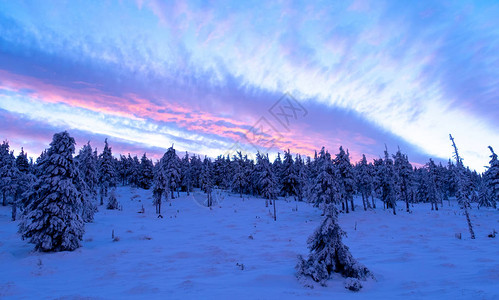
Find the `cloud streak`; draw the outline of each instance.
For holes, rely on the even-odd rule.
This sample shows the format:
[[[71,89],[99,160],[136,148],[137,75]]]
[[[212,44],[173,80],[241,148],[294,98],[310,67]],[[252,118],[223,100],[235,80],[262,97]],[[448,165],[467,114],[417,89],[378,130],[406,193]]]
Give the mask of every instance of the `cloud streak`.
[[[296,121],[292,131],[281,130],[270,139],[278,140],[277,149],[290,149],[308,154],[324,145],[335,148],[341,144],[347,145],[355,157],[364,152],[372,157],[381,152],[386,142],[391,149],[401,144],[420,163],[425,155],[445,159],[451,155],[448,133],[455,135],[467,164],[480,170],[487,162],[486,146],[499,140],[499,78],[499,6],[493,2],[467,3],[400,3],[395,1],[293,2],[207,4],[188,1],[145,1],[54,5],[26,7],[23,3],[1,3],[0,18],[0,72],[2,108],[15,114],[23,114],[32,119],[69,125],[96,133],[156,147],[174,138],[187,150],[213,154],[241,141],[248,130],[284,92],[289,91],[312,112],[308,119]],[[41,108],[36,114],[28,109],[31,104]],[[99,124],[97,129],[87,124]]]

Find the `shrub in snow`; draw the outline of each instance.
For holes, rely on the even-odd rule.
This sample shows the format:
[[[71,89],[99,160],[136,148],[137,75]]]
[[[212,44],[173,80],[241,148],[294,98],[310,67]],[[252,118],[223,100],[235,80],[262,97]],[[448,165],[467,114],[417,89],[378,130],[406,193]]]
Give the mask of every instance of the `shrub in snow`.
[[[350,277],[364,280],[368,277],[372,277],[371,272],[364,266],[356,261],[352,256],[347,246],[343,245],[342,238],[346,233],[342,230],[338,224],[336,208],[332,205],[326,206],[325,218],[322,223],[308,239],[308,246],[311,252],[307,260],[299,256],[299,261],[296,267],[298,278],[308,277],[324,285],[334,271],[346,277]]]
[[[114,188],[110,193],[107,206],[107,209],[111,210],[120,208],[119,207],[119,204],[117,200],[116,194]]]
[[[349,278],[346,279],[344,284],[345,288],[356,292],[360,290],[363,287],[361,283],[358,279],[349,277]]]
[[[73,158],[75,140],[66,132],[55,134],[45,157],[38,165],[40,177],[29,197],[29,203],[24,213],[20,228],[23,238],[28,238],[31,243],[35,244],[35,249],[41,251],[58,251],[73,250],[81,246],[81,242],[84,231],[84,224],[80,215],[82,203],[82,196],[75,184],[77,172]]]

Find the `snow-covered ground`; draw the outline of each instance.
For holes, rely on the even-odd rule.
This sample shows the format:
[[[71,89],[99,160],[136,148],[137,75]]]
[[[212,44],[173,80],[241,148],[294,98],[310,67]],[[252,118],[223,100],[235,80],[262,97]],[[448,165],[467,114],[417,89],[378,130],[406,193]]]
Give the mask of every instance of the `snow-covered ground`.
[[[327,287],[317,286],[313,289],[303,287],[294,277],[297,254],[307,255],[306,240],[321,220],[320,211],[305,203],[277,201],[278,221],[274,222],[263,199],[233,196],[227,196],[211,210],[198,204],[206,197],[199,191],[188,197],[184,194],[163,206],[163,219],[158,219],[151,201],[151,191],[119,187],[118,196],[124,211],[110,211],[101,207],[93,223],[86,225],[83,247],[73,252],[51,253],[32,252],[33,246],[21,240],[17,232],[17,222],[10,222],[10,207],[0,207],[0,298],[121,299],[125,298],[168,299],[264,299],[315,298],[342,299],[358,298],[373,299],[499,299],[499,235],[495,238],[486,237],[494,229],[499,230],[499,210],[474,209],[470,212],[477,239],[469,239],[465,218],[456,205],[449,207],[446,201],[441,211],[431,211],[429,205],[415,205],[410,215],[401,210],[395,216],[388,210],[363,211],[360,206],[354,213],[340,215],[340,224],[349,236],[343,240],[354,256],[374,273],[377,280],[365,283],[363,289],[356,293],[346,290],[343,286],[344,278],[335,275]],[[457,239],[455,233],[462,233],[462,239]],[[113,229],[117,242],[111,239]],[[143,205],[145,214],[138,213]]]

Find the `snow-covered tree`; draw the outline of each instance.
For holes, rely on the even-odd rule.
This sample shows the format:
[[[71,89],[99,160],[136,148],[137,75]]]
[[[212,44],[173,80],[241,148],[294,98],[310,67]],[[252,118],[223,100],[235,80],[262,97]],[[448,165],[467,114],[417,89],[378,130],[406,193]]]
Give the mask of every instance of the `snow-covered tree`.
[[[78,169],[80,173],[82,179],[86,184],[92,196],[92,198],[97,199],[99,179],[98,166],[98,158],[95,154],[89,142],[80,149],[79,154],[75,157],[75,161]]]
[[[349,277],[364,280],[372,276],[371,272],[363,265],[356,261],[351,254],[348,247],[342,243],[342,239],[346,234],[340,227],[338,223],[338,214],[334,205],[330,204],[326,206],[324,219],[322,223],[308,239],[308,247],[310,250],[310,256],[305,260],[301,255],[298,257],[299,261],[296,267],[298,278],[309,278],[324,285],[333,272],[338,273],[345,277]]]
[[[349,153],[344,151],[342,146],[340,146],[339,151],[334,160],[335,169],[336,177],[338,181],[340,187],[341,197],[345,206],[346,212],[347,213],[349,212],[348,205],[349,200],[351,204],[351,210],[354,211],[354,204],[353,197],[355,185],[354,175],[353,172],[353,168],[350,162]]]
[[[0,147],[0,190],[2,194],[2,205],[5,206],[7,205],[7,196],[12,195],[15,190],[15,186],[13,186],[13,182],[16,172],[15,159],[13,155],[9,150],[9,143],[5,140]]]
[[[463,209],[466,217],[471,239],[475,239],[475,236],[468,209],[469,210],[472,191],[471,186],[471,181],[467,175],[466,177],[466,171],[463,164],[453,137],[449,134],[454,150],[454,155],[456,162],[455,174],[457,185],[457,192],[456,194],[458,201]]]
[[[316,159],[317,163],[318,170],[318,174],[313,182],[313,185],[311,189],[311,196],[309,202],[313,200],[314,206],[321,206],[324,210],[332,203],[340,203],[341,199],[340,188],[337,182],[334,177],[334,173],[333,164],[329,153],[323,147],[320,153],[320,157]]]
[[[12,208],[12,221],[15,221],[17,217],[17,208],[21,208],[22,210],[26,207],[27,203],[27,197],[32,190],[34,184],[36,180],[36,176],[30,173],[30,165],[28,160],[27,155],[22,147],[21,151],[17,157],[15,163],[16,168],[14,169],[15,173],[13,184],[14,191],[13,195]]]
[[[213,171],[214,185],[219,187],[223,189],[228,189],[230,186],[230,180],[231,178],[229,165],[230,167],[230,159],[228,158],[226,159],[223,155],[219,155],[215,160],[213,163]]]
[[[283,177],[282,179],[283,171],[283,161],[282,161],[280,153],[278,152],[276,158],[273,163],[271,163],[272,172],[274,175],[276,179],[276,191],[279,193],[283,190],[282,185]]]
[[[366,156],[363,154],[362,160],[357,164],[356,169],[356,175],[357,187],[361,195],[363,203],[364,211],[371,207],[369,200],[369,196],[372,194],[373,184],[373,180],[370,167],[367,161]]]
[[[142,175],[141,172],[141,164],[137,156],[135,155],[131,158],[129,154],[129,161],[130,159],[129,166],[130,164],[129,177],[129,183],[134,187],[141,187],[141,183],[140,183]]]
[[[148,189],[151,187],[154,175],[153,174],[153,164],[151,160],[147,158],[146,154],[145,152],[141,159],[140,164],[139,170],[137,176],[137,186],[143,189]]]
[[[164,161],[163,157],[154,167],[153,190],[153,202],[156,208],[156,213],[161,217],[161,208],[162,200],[163,196],[168,197],[168,188],[169,186],[168,177],[163,166]]]
[[[261,168],[258,179],[258,183],[261,189],[262,196],[266,199],[272,201],[274,210],[274,221],[276,221],[276,205],[275,201],[277,197],[277,190],[278,192],[277,184],[277,180],[267,154],[267,155],[260,155],[261,163]]]
[[[237,157],[235,154],[232,163],[233,169],[232,188],[234,191],[239,193],[242,199],[242,195],[248,184],[248,180],[245,161],[247,157],[243,157],[242,152],[237,152]]]
[[[82,217],[85,222],[92,222],[95,212],[97,212],[97,208],[94,203],[97,199],[99,182],[98,165],[98,158],[96,154],[92,149],[90,142],[89,142],[80,149],[79,154],[75,157],[75,161],[79,174],[79,180],[76,181],[76,185],[78,189],[82,194],[83,198]]]
[[[108,192],[109,188],[115,186],[115,178],[116,174],[113,156],[112,155],[112,150],[108,144],[107,139],[105,139],[105,146],[102,153],[99,156],[99,172],[100,194],[100,205],[103,205],[104,201],[104,198],[108,196]]]
[[[166,175],[168,179],[168,187],[171,193],[171,198],[174,199],[174,191],[180,187],[181,172],[180,159],[176,154],[175,150],[172,145],[167,151],[164,155],[162,159],[162,166]]]
[[[187,196],[189,196],[192,189],[193,182],[192,177],[192,169],[190,160],[188,152],[186,152],[184,157],[181,160],[181,188],[187,192]]]
[[[84,232],[84,224],[80,214],[82,202],[82,196],[75,184],[78,174],[73,158],[73,154],[75,150],[75,141],[66,131],[55,134],[44,159],[40,162],[39,169],[41,173],[39,180],[36,184],[33,191],[29,196],[29,203],[24,213],[20,228],[23,238],[28,238],[31,243],[35,244],[35,249],[41,251],[71,251],[81,246],[81,242]]]
[[[268,157],[268,155],[261,155],[261,169],[258,175],[258,181],[261,191],[263,197],[267,199],[271,200],[276,198],[277,190],[277,179],[273,171],[273,169]]]
[[[293,196],[293,195],[297,196],[298,192],[298,186],[299,184],[297,171],[298,171],[294,163],[294,162],[291,154],[289,150],[284,152],[284,159],[280,168],[281,172],[280,179],[281,177],[281,193],[286,197]]]
[[[201,187],[200,186],[200,176],[202,169],[202,163],[203,163],[200,157],[194,154],[190,160],[190,169],[191,173],[192,187],[197,188]]]
[[[303,201],[303,200],[306,195],[307,191],[307,187],[309,184],[309,177],[308,169],[305,164],[302,158],[298,153],[295,157],[295,164],[294,164],[297,183],[295,186],[295,193],[298,199],[298,201]]]
[[[485,186],[487,187],[487,192],[490,196],[490,205],[496,207],[499,200],[499,164],[498,155],[496,154],[491,146],[488,146],[492,154],[490,156],[491,159],[489,163],[490,165],[484,175]]]
[[[203,166],[202,171],[200,176],[201,186],[202,190],[207,194],[207,206],[210,207],[213,205],[212,195],[213,185],[214,187],[213,165],[211,161],[206,155],[203,162]]]
[[[396,215],[396,201],[395,190],[394,188],[395,184],[394,180],[395,176],[394,170],[393,161],[390,157],[387,150],[385,150],[385,157],[383,161],[383,164],[381,168],[381,180],[380,185],[382,194],[381,196],[383,201],[387,208],[393,208],[393,214]]]
[[[401,198],[405,201],[406,205],[406,211],[410,213],[409,200],[409,193],[411,181],[412,171],[412,166],[409,161],[407,155],[401,153],[399,148],[397,152],[393,157],[394,161],[394,166],[396,182],[397,189],[400,194]]]
[[[431,204],[431,209],[433,210],[437,210],[438,212],[438,204],[440,200],[440,192],[437,185],[438,176],[437,171],[437,167],[433,160],[430,158],[429,162],[426,165],[426,169],[427,173],[425,185],[427,186],[428,196],[428,200]]]

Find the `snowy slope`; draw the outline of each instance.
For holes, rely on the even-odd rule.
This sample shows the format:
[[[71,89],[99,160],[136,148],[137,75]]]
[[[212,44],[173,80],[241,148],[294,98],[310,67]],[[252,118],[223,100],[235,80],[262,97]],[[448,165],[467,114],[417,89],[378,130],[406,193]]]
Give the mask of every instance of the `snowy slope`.
[[[320,212],[306,203],[277,201],[278,221],[273,221],[263,199],[245,197],[244,201],[236,195],[219,198],[221,203],[211,210],[199,204],[206,197],[198,191],[189,197],[182,193],[180,198],[164,204],[164,219],[157,219],[152,202],[151,191],[126,188],[118,188],[118,197],[124,211],[110,211],[101,207],[93,223],[86,225],[83,247],[73,252],[53,253],[32,252],[33,246],[21,240],[17,232],[17,222],[10,222],[10,207],[0,207],[0,298],[61,298],[122,299],[126,298],[171,299],[199,298],[206,299],[288,299],[293,298],[380,299],[393,298],[416,299],[499,299],[499,236],[494,239],[486,237],[494,228],[499,231],[499,210],[473,209],[471,215],[478,239],[470,241],[464,217],[455,204],[450,208],[446,202],[440,212],[430,211],[429,205],[416,205],[410,215],[400,210],[396,216],[381,209],[365,212],[359,207],[353,214],[340,214],[340,224],[349,235],[344,241],[350,248],[352,254],[375,274],[377,281],[369,281],[359,293],[350,292],[343,287],[344,278],[334,277],[327,287],[304,288],[294,277],[297,254],[308,254],[305,241],[321,220]],[[454,236],[460,232],[464,238],[460,240]],[[113,229],[118,242],[111,239]],[[143,205],[145,214],[138,213]]]

